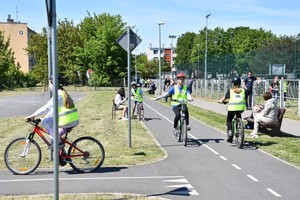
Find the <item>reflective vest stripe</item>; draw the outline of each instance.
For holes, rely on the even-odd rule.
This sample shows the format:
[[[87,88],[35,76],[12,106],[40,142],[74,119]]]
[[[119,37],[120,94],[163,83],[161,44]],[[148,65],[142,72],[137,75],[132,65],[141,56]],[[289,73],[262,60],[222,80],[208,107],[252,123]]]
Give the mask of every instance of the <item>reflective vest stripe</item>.
[[[69,110],[65,112],[59,114],[59,118],[60,117],[70,114],[74,112],[77,112],[77,108],[71,110]]]

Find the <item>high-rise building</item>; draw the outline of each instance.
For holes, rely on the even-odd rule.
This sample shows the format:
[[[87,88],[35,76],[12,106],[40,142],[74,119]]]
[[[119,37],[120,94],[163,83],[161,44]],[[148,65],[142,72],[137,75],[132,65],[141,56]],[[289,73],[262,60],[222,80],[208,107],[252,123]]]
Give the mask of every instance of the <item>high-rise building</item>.
[[[26,73],[30,71],[31,70],[34,63],[34,60],[32,56],[28,55],[25,49],[28,47],[28,43],[30,38],[30,35],[36,33],[30,29],[26,23],[15,22],[11,17],[11,15],[8,15],[8,17],[7,22],[0,22],[0,31],[4,32],[4,36],[7,40],[9,37],[10,41],[10,47],[14,53],[15,61],[16,65],[18,62],[21,67],[21,69],[20,70]]]

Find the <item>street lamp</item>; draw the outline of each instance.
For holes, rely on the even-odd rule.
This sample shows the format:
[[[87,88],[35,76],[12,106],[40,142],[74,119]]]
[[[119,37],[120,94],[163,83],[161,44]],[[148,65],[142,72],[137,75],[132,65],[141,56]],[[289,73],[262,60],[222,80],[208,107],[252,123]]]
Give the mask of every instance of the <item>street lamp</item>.
[[[206,25],[205,30],[206,36],[205,51],[205,71],[204,75],[205,85],[205,96],[207,92],[207,31],[208,23],[208,19],[211,14],[207,14],[209,15],[206,15]]]
[[[170,60],[171,72],[171,77],[173,78],[172,74],[173,66],[173,39],[177,38],[176,37],[175,35],[169,35],[169,38],[171,38],[171,56]]]
[[[137,83],[137,59],[136,61],[137,55],[137,50],[139,49],[135,49],[135,80]]]
[[[158,58],[159,60],[159,93],[160,95],[162,90],[161,85],[162,87],[161,80],[161,25],[164,25],[164,22],[158,22],[159,28],[159,54]]]
[[[199,71],[199,53],[200,49],[199,51],[200,44],[197,44],[198,50],[197,63],[197,69],[198,67],[197,76],[199,80],[200,69]]]

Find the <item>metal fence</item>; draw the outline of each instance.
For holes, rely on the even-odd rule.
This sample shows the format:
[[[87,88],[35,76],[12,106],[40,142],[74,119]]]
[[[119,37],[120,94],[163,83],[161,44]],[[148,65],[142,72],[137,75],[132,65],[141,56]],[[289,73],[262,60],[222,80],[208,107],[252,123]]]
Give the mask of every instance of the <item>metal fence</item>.
[[[196,79],[193,85],[193,95],[204,99],[211,100],[217,100],[222,98],[225,94],[227,90],[231,88],[231,80],[226,79],[226,80],[213,79],[207,80],[207,85],[205,88],[205,80],[201,79]],[[279,95],[276,99],[279,107],[293,107],[298,108],[298,116],[300,116],[299,88],[300,80],[291,79],[287,79],[288,86],[287,87],[287,94],[285,99],[283,93],[284,95],[282,84],[283,86],[283,80],[280,81],[280,91]],[[269,90],[270,83],[274,80],[272,79],[264,79],[259,82],[255,80],[253,87],[253,94],[252,105],[259,104],[263,104],[262,95],[263,93]]]
[[[275,75],[286,75],[288,79],[300,79],[300,39],[297,38],[293,40],[280,41],[271,45],[264,46],[258,51],[241,54],[211,55],[208,50],[207,63],[207,79],[225,79],[229,77],[231,72],[234,67],[240,76],[245,75],[250,70],[257,76],[268,79],[272,78]],[[205,66],[205,60],[200,58],[199,62],[190,63],[182,64],[175,64],[177,71],[185,71],[188,75],[193,76],[197,78],[204,78]]]

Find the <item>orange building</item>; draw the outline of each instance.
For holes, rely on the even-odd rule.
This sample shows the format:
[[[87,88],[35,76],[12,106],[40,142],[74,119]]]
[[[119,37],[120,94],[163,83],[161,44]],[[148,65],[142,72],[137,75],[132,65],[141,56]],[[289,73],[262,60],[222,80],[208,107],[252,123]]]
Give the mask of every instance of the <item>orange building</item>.
[[[28,55],[25,49],[28,47],[28,42],[31,34],[34,34],[35,32],[28,28],[27,23],[14,22],[14,21],[9,14],[8,17],[7,22],[0,22],[0,31],[4,32],[4,36],[6,39],[10,38],[10,46],[13,52],[14,52],[15,61],[16,65],[18,62],[21,67],[22,68],[20,70],[26,73],[30,71],[32,68],[34,60],[33,60],[32,56]]]

